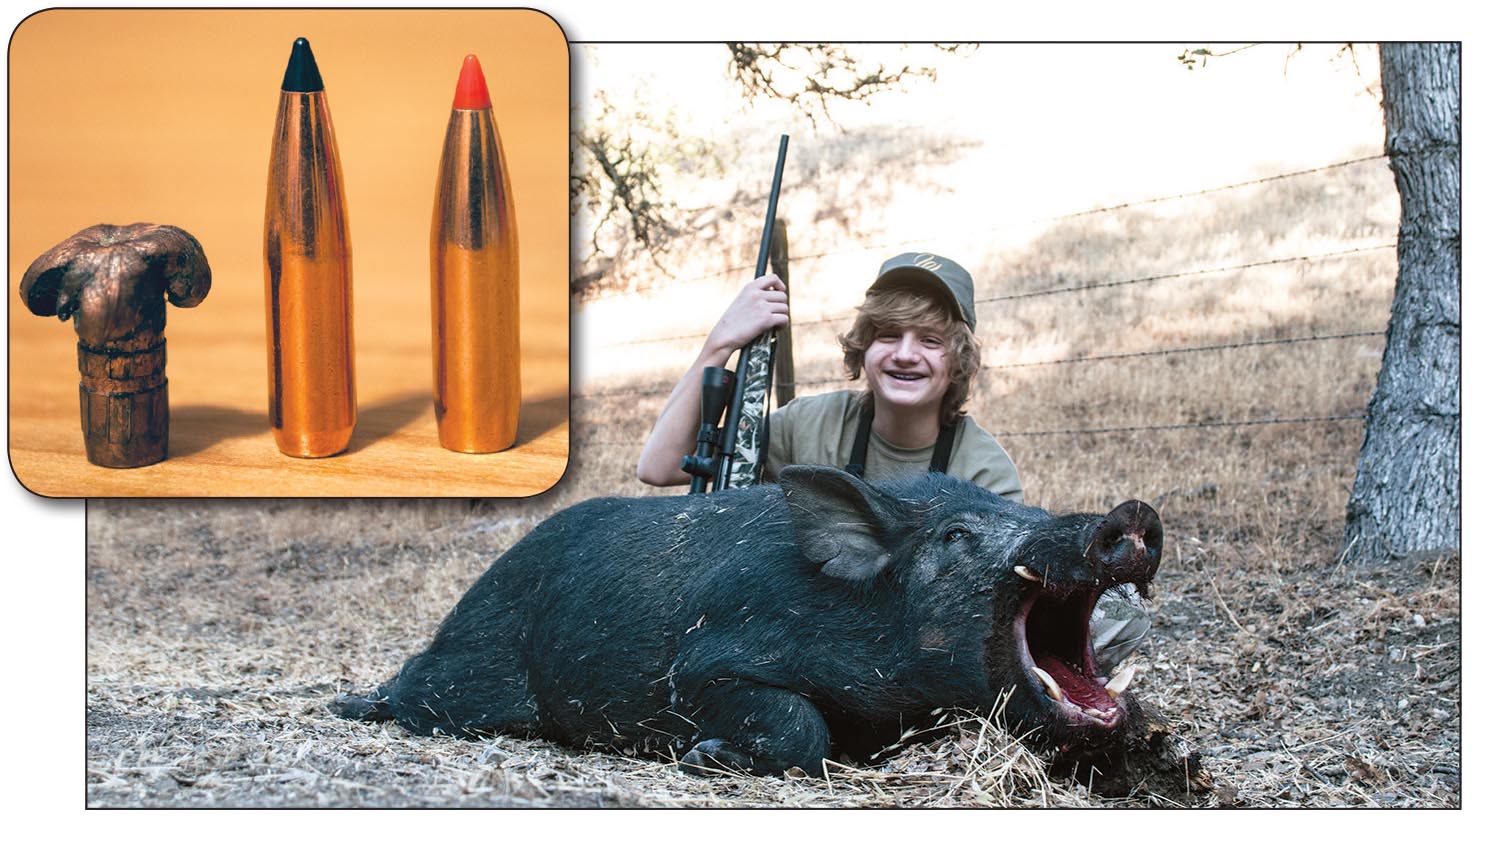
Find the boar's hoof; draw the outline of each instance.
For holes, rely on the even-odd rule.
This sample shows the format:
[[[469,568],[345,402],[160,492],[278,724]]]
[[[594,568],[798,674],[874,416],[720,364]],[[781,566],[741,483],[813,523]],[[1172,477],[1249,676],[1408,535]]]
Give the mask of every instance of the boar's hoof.
[[[706,775],[712,772],[730,772],[749,773],[753,767],[753,761],[751,757],[735,748],[728,741],[716,738],[699,741],[679,762],[679,768],[684,772],[696,775]]]
[[[331,712],[342,718],[359,721],[372,722],[379,722],[392,719],[385,700],[380,698],[355,695],[341,692],[327,705]]]

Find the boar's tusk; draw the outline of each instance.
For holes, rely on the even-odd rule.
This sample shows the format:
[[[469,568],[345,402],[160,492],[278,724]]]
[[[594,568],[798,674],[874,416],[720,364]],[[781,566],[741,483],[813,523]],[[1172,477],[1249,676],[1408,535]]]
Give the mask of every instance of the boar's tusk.
[[[1106,684],[1105,688],[1112,698],[1117,697],[1124,692],[1132,680],[1137,669],[1135,665],[1131,665],[1121,670]]]
[[[1061,690],[1056,681],[1046,670],[1036,666],[1032,666],[1033,670],[1047,690],[1048,695],[1058,702],[1063,702],[1063,698]]]
[[[1019,576],[1025,579],[1035,582],[1041,582],[1043,578],[1024,565],[1016,565],[1013,570]]]

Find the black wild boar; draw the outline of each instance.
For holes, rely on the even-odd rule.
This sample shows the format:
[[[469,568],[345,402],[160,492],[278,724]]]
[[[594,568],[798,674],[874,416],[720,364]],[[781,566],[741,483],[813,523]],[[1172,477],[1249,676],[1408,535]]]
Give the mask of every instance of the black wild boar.
[[[689,768],[734,768],[767,775],[796,766],[817,773],[824,758],[868,753],[941,706],[986,711],[1005,693],[1007,724],[1041,742],[1065,748],[1109,746],[1139,714],[1121,681],[1098,676],[1087,630],[1092,608],[1102,589],[1128,581],[1145,591],[1159,564],[1163,534],[1157,514],[1146,503],[1126,502],[1107,515],[1054,515],[1012,503],[968,482],[931,474],[897,486],[872,486],[833,468],[789,467],[779,484],[698,496],[594,499],[559,512],[521,540],[476,582],[443,622],[430,645],[369,696],[340,695],[331,707],[344,718],[395,721],[418,734],[543,736],[568,744],[671,753]]]

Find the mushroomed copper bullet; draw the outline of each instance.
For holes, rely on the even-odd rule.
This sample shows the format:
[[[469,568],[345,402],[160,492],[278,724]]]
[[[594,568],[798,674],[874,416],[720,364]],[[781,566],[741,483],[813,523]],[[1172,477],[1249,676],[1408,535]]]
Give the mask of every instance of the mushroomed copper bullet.
[[[179,307],[196,307],[209,293],[212,274],[200,244],[191,234],[173,226],[140,223],[124,226],[98,225],[80,231],[37,258],[24,274],[19,293],[33,314],[73,320],[78,337],[80,415],[88,461],[101,466],[121,468],[144,466],[166,459],[169,427],[165,344],[166,300]]]
[[[328,457],[348,447],[356,421],[353,333],[351,255],[341,169],[322,79],[306,39],[295,41],[282,86],[270,161],[265,218],[265,276],[266,280],[270,418],[276,443],[282,453],[296,457]]]
[[[431,278],[435,408],[441,445],[450,450],[471,453],[495,452],[511,445],[515,441],[520,403],[519,360],[519,257],[514,200],[484,78],[476,58],[472,54],[464,59],[440,161],[431,230]]]

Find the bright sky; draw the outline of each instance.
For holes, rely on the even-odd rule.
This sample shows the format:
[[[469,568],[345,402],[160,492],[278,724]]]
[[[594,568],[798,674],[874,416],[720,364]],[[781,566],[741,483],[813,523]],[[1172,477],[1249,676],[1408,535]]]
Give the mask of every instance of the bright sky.
[[[942,129],[985,141],[989,158],[1012,163],[997,167],[969,193],[1000,191],[1013,203],[1052,213],[1138,196],[1197,189],[1283,167],[1295,169],[1328,163],[1359,149],[1363,155],[1379,151],[1383,135],[1379,100],[1363,91],[1379,77],[1374,47],[1358,48],[1359,70],[1332,45],[1311,45],[1289,58],[1290,47],[1268,44],[1209,61],[1207,66],[1189,72],[1175,59],[1182,50],[1203,44],[1055,45],[985,44],[968,55],[952,56],[921,47],[855,45],[850,52],[894,67],[906,63],[937,67],[938,82],[915,81],[907,92],[882,96],[870,106],[847,104],[836,116],[845,127],[897,123]],[[579,90],[603,89],[617,104],[633,99],[652,112],[675,110],[684,129],[711,138],[760,130],[772,137],[784,129],[808,142],[809,126],[774,104],[748,114],[725,71],[727,52],[722,44],[606,45],[586,47]]]

